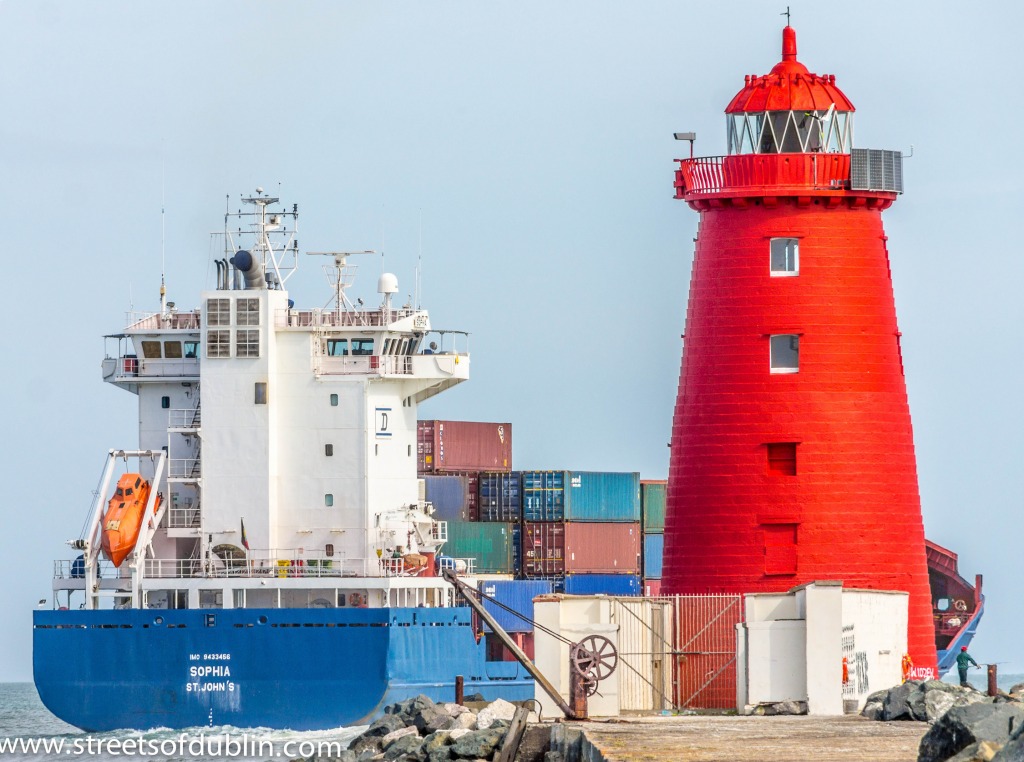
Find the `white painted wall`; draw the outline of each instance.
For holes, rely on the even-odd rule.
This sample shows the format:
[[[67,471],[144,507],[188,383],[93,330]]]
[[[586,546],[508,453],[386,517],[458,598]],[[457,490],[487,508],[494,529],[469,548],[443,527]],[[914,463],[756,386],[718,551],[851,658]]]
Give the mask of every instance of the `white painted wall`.
[[[618,648],[618,625],[610,624],[610,601],[601,596],[552,596],[535,602],[534,609],[535,621],[577,643],[589,635],[598,635],[608,638]],[[564,700],[570,703],[570,689],[569,646],[554,638],[538,628],[535,632],[535,665],[558,690]],[[617,716],[619,712],[619,677],[616,670],[608,679],[601,681],[599,688],[600,694],[589,697],[588,710],[591,717]],[[535,698],[540,702],[543,715],[549,717],[560,717],[564,713],[538,684],[535,689]]]
[[[870,693],[897,685],[902,681],[902,656],[907,652],[908,594],[901,591],[884,592],[857,590],[846,590],[843,595],[843,625],[853,627],[854,655],[848,666],[850,681],[846,692],[857,700],[859,709],[863,707],[866,698]]]
[[[817,582],[797,587],[786,594],[748,594],[745,598],[746,622],[737,627],[737,686],[738,710],[748,712],[761,703],[795,700],[807,701],[809,714],[836,715],[844,712],[844,689],[842,677],[843,637],[853,632],[855,657],[848,667],[851,682],[846,688],[846,697],[854,696],[861,707],[868,693],[900,683],[901,659],[906,650],[908,595],[901,592],[854,590],[844,590],[839,582]]]

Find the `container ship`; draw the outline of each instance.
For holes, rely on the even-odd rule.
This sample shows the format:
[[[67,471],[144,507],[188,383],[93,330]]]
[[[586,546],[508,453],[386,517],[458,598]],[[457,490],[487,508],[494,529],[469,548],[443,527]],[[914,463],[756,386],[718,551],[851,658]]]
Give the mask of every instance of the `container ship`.
[[[468,379],[470,360],[465,332],[433,330],[426,310],[393,304],[398,278],[386,272],[379,279],[380,306],[369,310],[346,294],[356,273],[355,252],[318,252],[333,293],[327,308],[297,309],[284,286],[298,270],[297,212],[259,190],[225,218],[224,257],[216,261],[217,288],[202,292],[200,309],[180,311],[161,288],[160,311],[130,316],[126,328],[108,337],[102,379],[138,397],[139,445],[109,450],[83,534],[70,542],[73,557],[54,563],[54,609],[35,611],[33,625],[33,677],[43,703],[59,718],[84,730],[222,725],[312,730],[364,723],[389,703],[422,693],[438,700],[452,700],[456,675],[463,677],[466,692],[513,700],[533,698],[533,682],[517,662],[487,660],[487,646],[466,607],[457,605],[453,588],[437,574],[440,563],[457,564],[470,576],[475,564],[443,553],[448,527],[419,496],[417,411],[420,403]]]

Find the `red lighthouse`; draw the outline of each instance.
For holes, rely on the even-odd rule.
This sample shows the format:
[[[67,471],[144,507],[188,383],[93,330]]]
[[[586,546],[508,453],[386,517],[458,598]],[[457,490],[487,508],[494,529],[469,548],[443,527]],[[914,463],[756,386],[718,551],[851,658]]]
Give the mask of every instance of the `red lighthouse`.
[[[915,456],[882,214],[903,190],[900,153],[852,148],[854,107],[829,75],[815,75],[797,60],[795,30],[783,29],[782,60],[765,76],[745,76],[744,86],[727,107],[728,156],[679,160],[676,194],[700,214],[687,315],[680,380],[672,432],[665,544],[663,589],[671,593],[782,591],[813,580],[842,580],[847,587],[900,590],[909,592],[909,651],[917,676],[935,675],[936,651]]]

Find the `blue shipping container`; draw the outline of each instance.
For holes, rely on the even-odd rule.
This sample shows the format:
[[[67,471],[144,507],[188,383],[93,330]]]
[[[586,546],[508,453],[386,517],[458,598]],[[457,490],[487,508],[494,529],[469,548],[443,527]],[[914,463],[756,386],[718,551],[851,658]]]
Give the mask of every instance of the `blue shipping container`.
[[[640,482],[639,473],[546,471],[522,472],[522,496],[523,516],[526,521],[635,522],[640,521]]]
[[[480,521],[518,522],[522,516],[522,506],[520,476],[520,472],[484,472],[479,475],[478,499]]]
[[[486,609],[506,632],[530,632],[534,629],[532,621],[534,614],[533,597],[553,593],[553,583],[549,581],[525,580],[513,581],[483,581],[479,583],[481,592],[494,598],[501,603],[524,615],[530,621],[526,621],[488,601],[484,603]],[[486,631],[491,632],[490,628],[485,626]]]
[[[659,533],[657,534],[646,534],[644,537],[644,577],[648,579],[661,579],[662,575],[664,543],[664,534]]]
[[[642,589],[640,575],[600,574],[574,574],[564,577],[563,589],[566,594],[581,595],[590,595],[599,594],[625,596],[639,596]]]
[[[464,476],[445,475],[441,476],[429,476],[423,476],[425,484],[425,497],[427,501],[432,503],[435,511],[434,516],[437,520],[454,521],[469,521],[468,479]]]

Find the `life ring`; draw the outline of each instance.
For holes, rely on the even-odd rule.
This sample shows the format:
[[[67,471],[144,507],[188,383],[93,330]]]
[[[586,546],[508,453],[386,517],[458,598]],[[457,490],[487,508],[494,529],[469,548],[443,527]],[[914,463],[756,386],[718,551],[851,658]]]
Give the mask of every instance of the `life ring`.
[[[966,602],[962,599],[956,599],[953,604],[954,609],[961,611],[967,611],[967,606]]]
[[[357,608],[366,608],[366,596],[358,592],[354,592],[349,595],[349,606]]]

